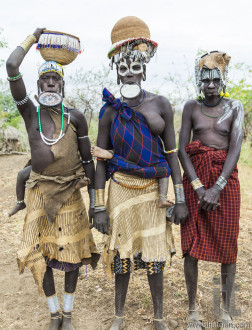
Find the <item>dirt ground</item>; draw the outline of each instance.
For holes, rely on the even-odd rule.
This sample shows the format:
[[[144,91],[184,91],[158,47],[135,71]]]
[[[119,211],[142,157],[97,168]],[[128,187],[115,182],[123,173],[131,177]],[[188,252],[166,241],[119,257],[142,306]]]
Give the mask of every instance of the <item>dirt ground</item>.
[[[2,170],[0,176],[0,233],[1,237],[0,254],[1,279],[0,284],[0,329],[46,329],[49,319],[49,315],[45,298],[39,297],[37,289],[30,271],[26,270],[23,275],[19,275],[16,260],[16,253],[21,237],[25,209],[9,219],[8,212],[16,203],[15,186],[17,172],[23,167],[28,159],[29,155],[7,155],[0,157],[0,166]],[[89,267],[82,266],[76,294],[73,320],[76,330],[104,330],[108,328],[114,315],[114,284],[107,281],[104,275],[101,262],[95,272]],[[252,315],[251,302],[252,282],[251,278],[252,264],[251,256],[252,248],[252,229],[251,225],[252,215],[252,190],[251,169],[243,164],[239,166],[242,191],[242,204],[240,224],[239,247],[235,299],[235,309],[240,311],[240,316],[234,318],[236,324],[240,327],[252,327]],[[177,253],[174,257],[172,267],[166,267],[164,274],[164,317],[171,330],[176,324],[178,329],[186,329],[187,298],[183,273],[183,261],[181,257],[179,227],[174,226],[174,230]],[[152,304],[146,276],[144,271],[139,271],[131,277],[126,304],[126,329],[152,329]],[[213,278],[220,276],[220,266],[213,263],[199,262],[199,271],[198,303],[208,327],[214,328],[215,317],[213,313],[213,289],[218,293],[218,285],[213,284]],[[57,293],[61,306],[63,297],[64,283],[63,272],[55,271]],[[93,228],[93,233],[100,251],[102,252],[102,236]],[[87,201],[87,193],[84,187],[83,196]]]

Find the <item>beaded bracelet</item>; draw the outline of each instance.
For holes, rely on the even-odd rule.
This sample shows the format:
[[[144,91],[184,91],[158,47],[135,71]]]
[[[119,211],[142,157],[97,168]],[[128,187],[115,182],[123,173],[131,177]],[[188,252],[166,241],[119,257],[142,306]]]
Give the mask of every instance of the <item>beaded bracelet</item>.
[[[175,149],[168,151],[167,152],[164,148],[163,151],[166,155],[167,154],[174,153],[178,151],[178,148],[175,148]]]
[[[7,77],[7,80],[11,82],[14,81],[16,81],[22,78],[22,75],[19,71],[19,74],[17,76],[13,77]]]
[[[27,94],[24,99],[19,101],[17,101],[14,99],[15,104],[18,105],[18,106],[23,105],[28,101],[29,97]]]
[[[91,160],[87,160],[87,161],[82,160],[83,165],[84,164],[87,164],[93,162],[94,161],[93,158]]]

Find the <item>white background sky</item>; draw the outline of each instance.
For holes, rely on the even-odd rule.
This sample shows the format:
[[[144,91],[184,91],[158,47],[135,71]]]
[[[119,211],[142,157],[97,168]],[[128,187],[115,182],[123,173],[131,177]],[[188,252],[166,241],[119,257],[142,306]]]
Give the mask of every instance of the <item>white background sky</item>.
[[[49,29],[70,33],[79,37],[84,47],[84,53],[77,58],[74,63],[65,68],[67,86],[67,75],[72,73],[81,66],[85,70],[97,67],[103,64],[108,65],[109,61],[106,56],[111,45],[110,34],[113,27],[117,20],[125,16],[137,16],[146,22],[150,29],[152,39],[159,43],[157,54],[147,66],[147,79],[157,73],[160,78],[169,72],[175,75],[177,72],[182,73],[186,68],[184,64],[185,58],[193,70],[195,56],[198,49],[211,50],[222,50],[232,56],[231,63],[243,62],[252,66],[252,38],[251,34],[252,0],[231,0],[227,1],[215,0],[123,0],[42,0],[1,0],[0,25],[3,29],[2,35],[8,43],[9,49],[0,51],[0,59],[7,59],[11,51],[24,40],[27,35],[32,34],[37,27],[45,27]],[[36,92],[37,69],[38,65],[44,63],[34,45],[23,62],[20,70],[23,74],[26,85],[29,92]],[[0,78],[6,78],[5,66],[0,71]],[[149,84],[159,84],[154,78]]]

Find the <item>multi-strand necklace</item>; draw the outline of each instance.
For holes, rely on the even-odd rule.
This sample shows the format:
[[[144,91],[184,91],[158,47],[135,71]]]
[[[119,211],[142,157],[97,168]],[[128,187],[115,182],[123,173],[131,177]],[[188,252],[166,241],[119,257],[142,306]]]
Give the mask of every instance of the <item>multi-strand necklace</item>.
[[[61,123],[61,127],[59,135],[56,139],[50,139],[45,136],[42,131],[41,116],[40,110],[40,106],[38,106],[37,110],[38,120],[39,132],[42,140],[46,145],[50,145],[51,146],[55,144],[64,137],[68,128],[70,121],[70,113],[65,113],[68,115],[68,119],[65,131],[63,133],[64,123],[64,108],[62,103]]]

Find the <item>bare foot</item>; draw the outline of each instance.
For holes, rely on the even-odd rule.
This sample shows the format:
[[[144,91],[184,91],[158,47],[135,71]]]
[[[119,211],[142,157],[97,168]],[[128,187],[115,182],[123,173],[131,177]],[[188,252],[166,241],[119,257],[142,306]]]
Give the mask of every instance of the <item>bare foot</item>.
[[[25,208],[26,208],[26,206],[25,202],[17,204],[16,204],[14,208],[9,212],[9,217],[10,217],[15,214],[19,211]]]
[[[159,208],[167,208],[172,206],[173,205],[175,204],[171,201],[167,199],[159,198],[158,205]]]
[[[113,155],[107,150],[100,148],[96,146],[92,146],[90,151],[91,151],[92,156],[101,158],[106,159],[112,159],[113,157]]]
[[[62,330],[75,330],[75,329],[72,324],[71,322],[71,318],[65,318],[63,315],[62,320]]]
[[[60,328],[62,320],[61,319],[61,318],[57,319],[51,319],[51,321],[47,330],[58,330]],[[59,316],[59,313],[58,314]]]
[[[110,328],[108,329],[111,330],[120,330],[124,329],[125,325],[124,318],[119,318],[115,317],[113,322]]]
[[[198,309],[194,310],[189,311],[187,321],[187,330],[192,329],[196,329],[200,330],[201,329],[205,329],[203,324],[202,322],[202,318],[199,313]]]
[[[220,313],[218,321],[218,326],[223,329],[227,330],[234,329],[238,329],[235,326],[229,313],[221,308],[220,311]]]
[[[154,319],[153,323],[154,327],[155,330],[169,330],[169,328],[168,328],[163,320],[159,321],[155,321]]]
[[[75,186],[75,190],[79,190],[79,189],[88,185],[89,183],[90,185],[90,179],[86,177],[83,177],[85,178],[79,180],[76,184]]]

